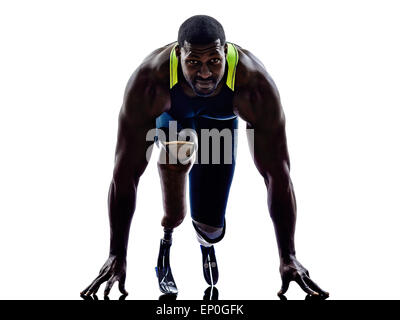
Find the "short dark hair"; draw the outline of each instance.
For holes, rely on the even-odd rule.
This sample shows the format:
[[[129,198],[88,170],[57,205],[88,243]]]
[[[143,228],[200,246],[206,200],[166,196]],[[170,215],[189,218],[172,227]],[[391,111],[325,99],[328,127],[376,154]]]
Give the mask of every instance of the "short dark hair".
[[[215,41],[219,38],[221,42],[221,46],[225,44],[225,35],[224,30],[221,24],[215,19],[209,16],[205,15],[196,15],[189,18],[183,22],[179,29],[178,36],[178,40],[179,46],[183,47],[185,40],[192,44],[207,44]]]

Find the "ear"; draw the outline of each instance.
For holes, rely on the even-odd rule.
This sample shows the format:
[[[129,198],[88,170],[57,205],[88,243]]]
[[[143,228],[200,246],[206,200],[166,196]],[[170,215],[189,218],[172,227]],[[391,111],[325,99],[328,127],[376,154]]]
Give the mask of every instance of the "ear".
[[[227,42],[226,44],[225,42],[224,48],[225,58],[227,56],[228,48]]]
[[[180,50],[181,50],[179,46],[179,45],[180,44],[176,45],[175,49],[175,53],[177,57],[180,57],[180,52],[181,54]]]

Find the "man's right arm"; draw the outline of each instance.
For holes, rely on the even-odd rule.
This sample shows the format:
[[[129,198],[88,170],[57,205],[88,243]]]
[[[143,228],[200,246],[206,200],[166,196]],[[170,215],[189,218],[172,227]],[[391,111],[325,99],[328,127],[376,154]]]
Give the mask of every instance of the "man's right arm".
[[[108,206],[109,208],[110,232],[110,255],[125,257],[127,252],[127,246],[130,223],[135,209],[136,199],[136,193],[139,180],[147,165],[146,152],[153,142],[146,140],[146,133],[154,127],[155,119],[150,115],[142,110],[145,101],[136,101],[143,94],[127,93],[132,97],[127,97],[121,109],[119,117],[119,122],[118,137],[116,149],[114,170],[109,192]]]
[[[130,226],[136,203],[137,189],[140,177],[146,168],[150,154],[149,149],[153,142],[146,139],[147,132],[155,127],[155,118],[168,108],[169,99],[168,88],[154,81],[152,71],[141,66],[133,75],[128,83],[119,117],[118,136],[115,157],[115,163],[112,180],[110,185],[108,202],[110,229],[110,250],[108,259],[100,271],[99,276],[80,294],[87,296],[96,293],[102,283],[107,281],[104,295],[108,295],[114,282],[118,280],[121,293],[127,294],[124,286],[126,274],[126,257]]]

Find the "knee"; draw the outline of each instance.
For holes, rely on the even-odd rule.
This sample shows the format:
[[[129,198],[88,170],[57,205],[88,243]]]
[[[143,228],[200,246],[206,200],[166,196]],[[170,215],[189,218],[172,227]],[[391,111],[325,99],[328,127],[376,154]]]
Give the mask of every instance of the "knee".
[[[162,227],[169,229],[173,229],[176,228],[181,225],[184,219],[185,215],[184,212],[183,214],[169,215],[165,215],[163,218],[161,223]]]
[[[189,172],[191,168],[193,163],[191,162],[186,164],[176,163],[168,163],[158,162],[157,164],[159,172],[161,176],[161,177],[165,177],[166,175],[170,175],[185,176]]]
[[[222,227],[216,227],[212,226],[193,220],[193,225],[196,232],[196,235],[198,240],[200,244],[207,247],[211,246],[216,243],[220,242],[224,237],[225,233],[225,220],[224,222],[224,226]]]

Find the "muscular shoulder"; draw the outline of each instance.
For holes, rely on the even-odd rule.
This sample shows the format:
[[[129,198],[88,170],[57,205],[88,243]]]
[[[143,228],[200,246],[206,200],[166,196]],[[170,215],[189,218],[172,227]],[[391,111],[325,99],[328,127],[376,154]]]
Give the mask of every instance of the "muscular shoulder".
[[[273,80],[265,68],[262,62],[248,50],[238,47],[239,57],[239,62],[237,67],[235,83],[235,95],[234,104],[236,112],[245,120],[251,124],[263,126],[274,126],[284,123],[284,116],[280,101],[279,92]]]
[[[163,112],[169,109],[170,102],[169,97],[169,57],[173,44],[170,44],[157,49],[147,56],[133,73],[128,82],[125,91],[123,104],[121,112],[128,118],[133,117],[135,118],[140,117],[145,120],[154,119]]]
[[[253,87],[262,84],[266,86],[271,87],[272,90],[276,90],[276,87],[272,79],[268,73],[263,63],[253,54],[248,50],[236,45],[239,55],[239,59],[237,67],[235,83],[235,90],[244,88],[248,89]]]

